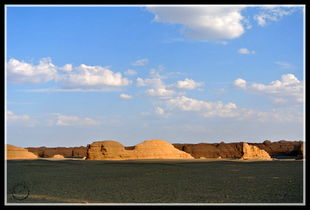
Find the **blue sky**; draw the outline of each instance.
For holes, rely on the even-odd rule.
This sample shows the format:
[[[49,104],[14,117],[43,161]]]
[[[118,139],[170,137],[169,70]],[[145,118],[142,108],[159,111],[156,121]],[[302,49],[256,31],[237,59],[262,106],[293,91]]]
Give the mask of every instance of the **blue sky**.
[[[282,139],[291,140],[304,140],[304,65],[304,7],[296,5],[250,6],[210,6],[206,5],[194,6],[80,6],[76,7],[62,6],[8,6],[6,12],[6,142],[19,146],[78,146],[101,140],[116,140],[125,145],[133,145],[148,139],[162,139],[172,143],[229,142],[243,141],[260,142],[266,139],[277,141]]]

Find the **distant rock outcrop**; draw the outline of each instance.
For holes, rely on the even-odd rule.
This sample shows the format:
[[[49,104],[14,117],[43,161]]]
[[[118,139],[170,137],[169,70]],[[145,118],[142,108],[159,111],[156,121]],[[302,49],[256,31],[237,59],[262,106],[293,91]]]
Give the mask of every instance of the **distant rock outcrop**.
[[[177,149],[171,144],[165,141],[161,140],[147,140],[133,147],[129,147],[126,149],[123,145],[116,141],[98,141],[88,145],[87,148],[87,153],[86,160],[118,160],[141,159],[194,159],[191,155],[185,152],[181,151]]]
[[[65,157],[62,155],[56,154],[58,155],[55,155],[51,158],[61,159]]]
[[[26,149],[19,147],[13,145],[7,144],[7,154],[6,159],[10,160],[13,159],[33,159],[38,158],[37,155],[36,155],[31,152],[30,152]]]
[[[243,154],[243,142],[230,143],[226,143],[222,142],[220,143],[209,143],[187,144],[173,144],[174,147],[182,151],[184,151],[190,154],[195,158],[202,158],[200,157],[209,158],[216,158],[220,156],[223,158],[240,158]],[[303,150],[302,141],[284,141],[284,140],[276,142],[272,142],[267,140],[262,143],[247,143],[250,145],[258,146],[257,147],[266,151],[269,155],[273,157],[282,156],[297,156],[301,157],[303,153],[302,148]]]
[[[204,158],[216,158],[220,157],[225,158],[240,158],[242,155],[242,143],[226,143],[222,142],[220,143],[214,143],[212,144],[208,143],[188,144],[173,144],[174,147],[180,150],[188,153],[192,155],[193,157],[198,159],[203,157]]]
[[[298,158],[302,158],[300,159],[304,158],[304,144],[303,142],[300,146],[300,152],[298,154]]]
[[[187,144],[173,144],[174,147],[181,151],[188,153],[193,157],[198,159],[201,158],[218,158],[219,156],[223,158],[240,158],[243,154],[243,142],[226,143],[222,142],[220,143],[209,143]],[[284,156],[294,156],[299,158],[303,157],[304,149],[302,141],[288,141],[282,140],[277,142],[273,142],[266,140],[262,143],[248,143],[266,151],[271,157]],[[87,156],[87,147],[83,146],[78,147],[56,147],[52,148],[46,147],[32,147],[24,148],[40,157],[50,158],[57,154],[62,155],[65,157],[73,157],[82,158]],[[134,150],[136,146],[128,146],[124,147],[124,151]]]
[[[243,154],[241,158],[239,159],[246,160],[258,159],[261,160],[272,160],[272,159],[268,153],[264,150],[257,147],[258,146],[249,145],[248,143],[244,142],[243,145]]]
[[[53,156],[58,154],[63,156],[66,157],[81,157],[79,158],[85,157],[87,152],[87,148],[82,146],[80,147],[56,147],[52,148],[44,147],[32,147],[26,148],[31,152],[32,152],[40,157],[47,158],[52,158]]]
[[[267,140],[262,143],[251,143],[249,144],[254,145],[266,151],[271,156],[297,156],[300,154],[301,150],[301,145],[304,143],[301,141],[289,141],[283,140],[275,142],[272,142],[268,140]]]

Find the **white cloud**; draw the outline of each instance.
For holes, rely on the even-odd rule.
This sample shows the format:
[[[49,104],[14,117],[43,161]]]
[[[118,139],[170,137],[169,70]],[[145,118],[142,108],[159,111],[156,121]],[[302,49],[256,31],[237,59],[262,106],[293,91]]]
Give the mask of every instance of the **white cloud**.
[[[246,81],[240,78],[236,79],[233,83],[233,86],[240,88],[246,88]]]
[[[282,68],[283,69],[294,69],[295,67],[291,64],[287,62],[281,61],[275,61],[277,62],[273,62]]]
[[[229,118],[235,120],[253,122],[303,122],[303,114],[297,110],[287,109],[274,109],[267,111],[262,111],[250,109],[242,108],[238,108],[235,103],[229,103],[225,104],[221,102],[209,102],[181,96],[170,99],[166,101],[167,108],[172,111],[177,110],[187,112],[194,112],[206,118],[214,117]]]
[[[171,109],[178,109],[182,111],[192,111],[201,113],[204,117],[233,117],[236,115],[235,111],[237,108],[236,104],[232,103],[224,104],[221,102],[208,102],[194,99],[183,96],[179,96],[181,97],[178,97],[167,100],[167,104],[170,110]]]
[[[125,86],[130,84],[133,82],[125,78],[123,78],[121,73],[115,73],[107,67],[99,66],[89,66],[82,64],[77,67],[73,67],[72,64],[66,64],[62,67],[58,67],[53,64],[50,58],[43,58],[40,60],[38,65],[34,65],[11,58],[7,64],[8,80],[9,82],[18,83],[45,83],[50,81],[59,82],[66,88],[72,88],[78,90],[79,88],[83,89],[88,88],[93,88],[98,89],[108,87],[116,87]],[[61,74],[58,70],[63,71]]]
[[[69,88],[71,89],[65,88],[43,88],[29,89],[25,89],[19,91],[26,92],[42,92],[40,93],[49,92],[111,92],[120,91],[122,90],[118,87],[101,87],[99,88]]]
[[[156,107],[155,109],[155,113],[159,115],[164,115],[165,114],[165,110],[159,107]]]
[[[136,75],[137,73],[135,70],[129,69],[125,72],[123,73],[128,76]]]
[[[297,7],[283,6],[263,6],[259,8],[261,9],[260,13],[254,16],[254,20],[257,21],[258,25],[263,26],[267,25],[267,23],[271,21],[275,22],[280,20],[282,17],[293,14],[296,10]]]
[[[267,85],[259,83],[253,83],[250,85],[246,85],[246,81],[240,78],[234,81],[234,86],[242,88],[251,92],[258,93],[262,93],[267,95],[271,97],[272,100],[276,103],[283,103],[287,101],[303,102],[303,90],[304,86],[302,81],[298,80],[293,74],[286,74],[281,76],[281,80],[276,80],[271,82]],[[291,100],[286,100],[289,99]]]
[[[139,87],[143,86],[150,87],[152,87],[148,89],[144,92],[149,96],[156,97],[160,97],[164,98],[169,97],[177,93],[173,90],[170,90],[168,86],[163,83],[162,79],[165,78],[158,73],[163,70],[163,67],[161,66],[160,65],[158,69],[151,69],[150,72],[150,78],[143,79],[141,78],[137,78],[136,83],[137,86]]]
[[[195,82],[194,80],[186,78],[185,80],[178,81],[175,86],[177,87],[177,88],[190,90],[195,89],[203,85],[203,83],[201,82]]]
[[[141,59],[137,60],[132,63],[133,66],[143,66],[147,64],[149,60],[145,58],[146,59]]]
[[[136,80],[136,84],[138,87],[145,86],[149,86],[159,88],[165,87],[164,83],[162,82],[161,78],[156,77],[144,79],[138,77]]]
[[[65,64],[64,66],[59,68],[61,70],[65,72],[70,72],[74,69],[73,68],[72,64]]]
[[[302,122],[303,120],[303,114],[300,112],[295,111],[297,110],[290,110],[286,109],[286,110],[273,109],[269,111],[261,111],[249,109],[239,109],[235,119],[242,120],[258,122]]]
[[[238,51],[239,54],[254,54],[257,53],[253,50],[250,50],[246,48],[240,48]]]
[[[152,88],[147,90],[146,89],[146,93],[148,96],[161,97],[169,97],[175,94],[175,91],[166,89],[167,88],[155,88],[157,89]]]
[[[80,66],[76,68],[76,71],[73,71],[62,78],[61,81],[65,87],[73,88],[80,87],[88,88],[88,87],[92,88],[96,87],[97,88],[108,86],[126,86],[128,85],[132,82],[126,78],[122,77],[121,73],[115,73],[108,68],[107,67],[97,66],[88,66],[84,64],[81,64]]]
[[[30,120],[30,116],[28,115],[17,115],[11,111],[7,110],[6,115],[6,119],[9,121],[25,121]]]
[[[56,117],[55,124],[55,125],[60,126],[96,126],[100,124],[100,122],[91,118],[87,117],[82,117],[59,114],[60,113],[55,113],[57,114],[52,114]]]
[[[133,97],[131,95],[125,94],[120,94],[120,98],[125,99],[131,99]]]
[[[42,83],[47,82],[53,80],[57,77],[57,67],[53,64],[52,63],[50,58],[43,58],[40,60],[38,65],[34,65],[12,58],[11,58],[7,64],[7,71],[8,81],[10,82],[19,84],[20,83]]]
[[[25,115],[20,115],[16,114],[13,112],[9,110],[7,110],[6,113],[6,119],[8,124],[23,125],[30,127],[32,127],[36,125],[36,121],[33,119],[28,115],[24,114]]]
[[[184,27],[183,30],[183,34],[188,37],[197,40],[210,40],[231,39],[238,38],[243,34],[245,30],[242,24],[244,18],[241,14],[241,10],[245,7],[241,6],[215,6],[211,5],[205,6],[171,6],[167,7],[149,6],[147,8],[148,11],[155,14],[154,20],[158,22],[170,23],[175,24],[180,24]]]

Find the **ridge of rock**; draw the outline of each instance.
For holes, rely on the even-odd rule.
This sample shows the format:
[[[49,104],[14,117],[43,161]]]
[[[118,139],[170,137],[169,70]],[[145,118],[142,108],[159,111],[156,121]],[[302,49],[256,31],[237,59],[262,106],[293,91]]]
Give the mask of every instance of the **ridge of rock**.
[[[104,141],[98,141],[88,145],[87,148],[87,153],[86,160],[118,160],[141,159],[194,159],[191,155],[185,152],[176,149],[173,145],[168,142],[157,139],[153,140],[147,140],[134,146],[133,148],[127,149],[120,143],[116,141],[110,141],[112,140]]]
[[[9,144],[7,144],[7,152],[6,159],[10,160],[15,159],[34,159],[39,157],[33,153],[28,151],[28,150],[21,147],[19,147]]]
[[[265,150],[258,148],[259,147],[252,145],[247,144],[249,143],[243,142],[243,154],[241,158],[239,159],[246,160],[256,159],[263,160],[272,160],[272,159],[268,153]]]

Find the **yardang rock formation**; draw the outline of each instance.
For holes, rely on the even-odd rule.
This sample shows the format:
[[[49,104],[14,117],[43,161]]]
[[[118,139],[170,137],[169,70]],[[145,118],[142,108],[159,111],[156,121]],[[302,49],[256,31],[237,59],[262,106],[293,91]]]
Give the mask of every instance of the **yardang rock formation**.
[[[191,155],[185,152],[181,151],[177,149],[171,144],[165,141],[161,140],[147,140],[127,150],[123,145],[116,141],[100,141],[94,142],[87,146],[87,155],[86,160],[118,160],[141,159],[195,159]]]
[[[62,155],[57,154],[53,156],[53,158],[60,159],[64,158],[64,156]]]
[[[264,150],[259,148],[258,147],[253,145],[249,145],[249,144],[244,142],[243,145],[243,154],[241,158],[239,159],[246,160],[251,160],[253,159],[258,160],[256,159],[263,160],[272,160],[272,159],[268,153]]]
[[[13,159],[33,159],[38,158],[37,155],[36,155],[31,152],[30,152],[26,149],[19,147],[13,145],[7,144],[7,154],[6,159],[10,160]]]

